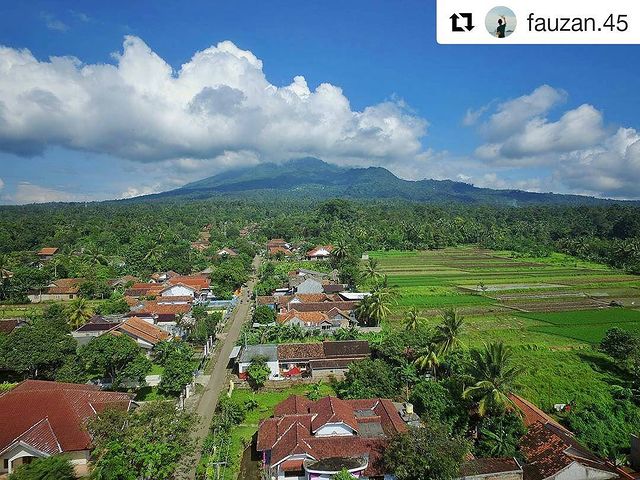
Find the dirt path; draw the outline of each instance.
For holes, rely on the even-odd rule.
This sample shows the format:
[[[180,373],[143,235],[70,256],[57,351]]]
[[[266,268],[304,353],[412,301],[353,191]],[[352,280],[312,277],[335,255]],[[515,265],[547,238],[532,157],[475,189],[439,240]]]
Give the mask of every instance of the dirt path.
[[[200,416],[200,421],[194,432],[195,442],[193,462],[187,474],[179,478],[195,480],[196,468],[199,459],[203,443],[209,429],[217,404],[220,392],[227,388],[227,366],[229,356],[239,337],[243,324],[248,320],[251,303],[251,293],[254,289],[256,280],[254,277],[247,283],[247,287],[242,290],[241,299],[232,316],[224,339],[211,360],[214,364],[209,381],[199,401],[196,412]],[[256,256],[253,261],[253,268],[257,273],[262,258]]]

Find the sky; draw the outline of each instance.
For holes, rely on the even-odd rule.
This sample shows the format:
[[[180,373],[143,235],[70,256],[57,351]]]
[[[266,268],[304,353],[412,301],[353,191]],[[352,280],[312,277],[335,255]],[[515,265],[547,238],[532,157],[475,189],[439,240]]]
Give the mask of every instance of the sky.
[[[347,2],[237,1],[36,1],[3,1],[0,5],[0,204],[14,204],[53,201],[85,201],[122,198],[166,190],[230,169],[312,155],[342,166],[384,166],[404,179],[451,179],[485,187],[582,194],[623,199],[640,199],[640,61],[640,46],[442,46],[435,42],[435,1],[351,1]]]

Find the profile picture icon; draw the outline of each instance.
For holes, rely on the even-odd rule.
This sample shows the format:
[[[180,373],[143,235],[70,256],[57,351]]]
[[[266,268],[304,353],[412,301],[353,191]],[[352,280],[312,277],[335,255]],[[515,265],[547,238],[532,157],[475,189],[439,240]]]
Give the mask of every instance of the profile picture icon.
[[[485,20],[485,25],[489,34],[497,38],[505,38],[511,35],[514,31],[517,23],[515,14],[509,7],[498,6],[491,9],[487,14]]]

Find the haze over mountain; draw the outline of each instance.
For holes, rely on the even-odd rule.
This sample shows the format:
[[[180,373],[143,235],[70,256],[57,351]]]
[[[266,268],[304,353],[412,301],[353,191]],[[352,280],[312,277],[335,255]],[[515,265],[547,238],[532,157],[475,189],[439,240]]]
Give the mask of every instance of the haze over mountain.
[[[498,190],[476,187],[466,183],[447,180],[424,180],[414,181],[401,179],[383,167],[351,168],[333,165],[316,158],[307,157],[280,164],[268,163],[234,169],[188,184],[178,189],[137,198],[138,200],[171,198],[198,199],[224,196],[228,197],[263,198],[273,197],[288,198],[315,198],[319,199],[336,197],[350,199],[391,199],[421,202],[452,202],[514,205],[531,204],[598,204],[612,201],[586,196],[528,192],[519,190]]]

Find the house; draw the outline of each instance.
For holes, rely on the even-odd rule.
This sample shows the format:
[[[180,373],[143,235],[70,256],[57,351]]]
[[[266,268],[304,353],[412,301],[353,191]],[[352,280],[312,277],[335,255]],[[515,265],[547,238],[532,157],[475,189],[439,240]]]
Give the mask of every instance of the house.
[[[150,324],[155,325],[173,336],[184,337],[186,333],[182,325],[194,323],[191,314],[192,306],[191,302],[194,300],[190,297],[158,297],[156,300],[143,302],[133,307],[127,315],[129,317],[137,317]]]
[[[122,321],[122,317],[118,316],[114,316],[104,317],[99,315],[95,315],[86,322],[86,323],[71,333],[71,334],[77,341],[80,346],[88,343],[93,339],[107,332]]]
[[[13,277],[14,273],[8,270],[4,269],[0,269],[0,276],[3,280],[5,279],[9,279]]]
[[[247,375],[246,372],[254,359],[263,358],[266,362],[271,372],[269,378],[271,380],[279,379],[280,375],[277,345],[249,345],[242,348],[240,353],[236,360],[238,368],[238,376],[242,379],[246,379]]]
[[[332,273],[320,272],[312,270],[304,269],[298,269],[288,273],[289,288],[295,289],[299,284],[310,278],[319,281],[320,283],[324,283],[330,281],[337,281],[337,271],[333,271]]]
[[[522,414],[524,424],[529,428],[520,441],[520,450],[526,461],[524,468],[524,480],[604,480],[613,479],[626,476],[623,472],[608,461],[599,457],[577,442],[572,432],[560,424],[536,406],[527,400],[514,394],[510,394],[510,398],[514,405]]]
[[[331,245],[319,245],[310,250],[306,254],[306,258],[310,260],[319,260],[328,259],[331,255],[332,250],[335,248]]]
[[[75,467],[77,475],[87,475],[91,448],[91,438],[86,429],[87,421],[106,408],[119,408],[128,411],[132,406],[131,396],[126,393],[101,391],[97,386],[63,383],[35,380],[26,380],[11,390],[0,395],[0,468],[0,474],[9,474],[22,464],[30,463],[34,458],[43,458],[58,454],[65,454]]]
[[[234,250],[230,248],[224,247],[215,254],[219,257],[233,257],[238,256],[238,253]]]
[[[50,259],[57,253],[59,249],[56,247],[44,247],[36,253],[40,260],[45,261]]]
[[[55,280],[42,290],[32,292],[27,296],[32,303],[37,303],[45,301],[57,301],[72,300],[78,298],[80,285],[86,281],[84,278],[67,278],[63,279]]]
[[[181,275],[174,271],[168,271],[166,272],[157,272],[151,275],[150,280],[154,283],[163,283],[175,277]]]
[[[332,332],[341,328],[347,328],[355,323],[355,319],[352,319],[349,313],[344,312],[337,308],[331,308],[328,312],[316,311],[299,311],[294,308],[278,315],[276,319],[279,324],[284,325],[297,325],[306,330],[320,330],[327,333]]]
[[[157,283],[133,283],[123,294],[128,297],[138,298],[143,297],[153,297],[159,295],[164,287]]]
[[[313,402],[302,396],[292,396],[275,406],[274,416],[261,422],[258,431],[256,449],[262,456],[262,461],[269,478],[281,480],[285,478],[328,480],[344,468],[356,477],[381,477],[393,474],[384,468],[383,455],[391,437],[408,429],[392,402],[386,399],[343,400],[333,397],[326,397]]]
[[[370,357],[371,353],[368,342],[355,340],[351,341],[327,341],[319,343],[291,344],[278,344],[278,359],[282,377],[288,377],[302,375],[309,375],[314,378],[322,378],[331,375],[338,377],[343,376],[353,362],[359,361]]]
[[[197,299],[206,300],[210,295],[210,280],[207,276],[201,275],[191,275],[189,276],[175,276],[168,280],[166,284],[167,287],[174,287],[180,285],[181,288],[170,290],[170,295],[175,295],[182,296],[189,295],[186,289],[192,289],[193,291],[191,295]]]
[[[163,297],[189,297],[193,299],[197,293],[197,288],[186,285],[182,283],[172,283],[160,291],[160,295]]]
[[[509,457],[504,458],[475,458],[465,461],[461,467],[458,480],[523,480],[523,467],[515,458]]]
[[[295,287],[295,293],[306,294],[315,294],[324,293],[323,282],[318,280],[314,278],[307,278]]]
[[[140,318],[134,316],[126,319],[124,322],[117,325],[107,332],[110,334],[121,335],[126,335],[132,338],[140,346],[149,352],[160,342],[169,340],[173,337],[169,333],[155,325],[151,324]]]

